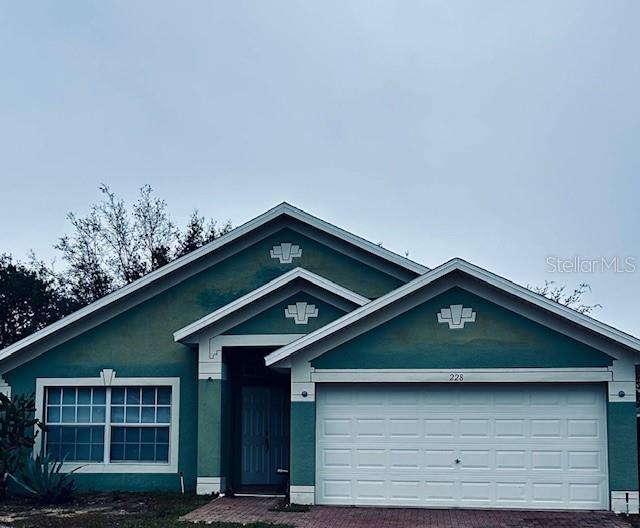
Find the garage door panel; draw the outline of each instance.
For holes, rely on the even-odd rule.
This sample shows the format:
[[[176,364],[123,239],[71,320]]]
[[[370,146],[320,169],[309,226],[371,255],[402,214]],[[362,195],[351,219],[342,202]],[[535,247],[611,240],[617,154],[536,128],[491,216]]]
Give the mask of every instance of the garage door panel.
[[[569,419],[567,422],[567,436],[572,439],[587,438],[599,438],[602,434],[600,427],[601,423],[597,419],[589,418],[583,419]]]
[[[455,438],[456,432],[456,424],[454,420],[450,418],[425,418],[424,421],[425,427],[424,436],[431,439],[440,438],[448,439]]]
[[[350,438],[352,434],[351,431],[351,419],[347,418],[339,418],[326,418],[321,421],[321,432],[324,438],[337,437]]]
[[[389,471],[396,469],[419,469],[424,471],[442,469],[458,469],[478,471],[484,469],[489,471],[512,472],[534,471],[538,472],[564,472],[605,473],[605,462],[602,451],[594,450],[558,450],[538,449],[535,444],[522,444],[519,449],[470,449],[467,445],[454,448],[450,445],[441,449],[433,448],[402,447],[396,443],[379,447],[362,447],[354,448],[346,443],[332,443],[331,447],[319,446],[320,463],[319,474],[337,468],[353,469],[354,467],[364,469],[379,469]]]
[[[317,447],[317,502],[328,504],[376,504],[437,506],[563,508],[607,508],[606,442],[604,392],[599,386],[579,385],[564,387],[526,385],[506,387],[485,385],[450,386],[416,385],[343,386],[320,386],[317,395],[318,430]]]
[[[604,469],[604,465],[600,451],[570,451],[567,453],[568,457],[568,469],[571,471],[579,471],[583,470],[588,471],[601,471]]]
[[[528,452],[524,450],[496,450],[495,455],[495,461],[494,465],[497,471],[519,471],[529,469],[529,459]]]
[[[490,420],[487,416],[486,418],[462,418],[458,420],[458,437],[461,439],[489,438],[490,432]]]

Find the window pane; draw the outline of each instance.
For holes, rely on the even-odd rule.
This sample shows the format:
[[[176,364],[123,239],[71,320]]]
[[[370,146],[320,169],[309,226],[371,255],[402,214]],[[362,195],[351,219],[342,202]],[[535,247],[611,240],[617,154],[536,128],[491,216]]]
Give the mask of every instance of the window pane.
[[[76,430],[76,443],[84,443],[89,444],[91,441],[91,431],[89,427],[77,427]]]
[[[45,394],[46,412],[45,448],[54,458],[74,462],[102,462],[104,458],[104,439],[105,425],[111,428],[110,460],[114,462],[169,462],[169,425],[171,418],[171,387],[134,386],[109,388],[99,387],[47,387]],[[106,423],[106,400],[110,392],[110,423]],[[159,422],[162,426],[148,426]]]
[[[168,462],[168,449],[169,427],[149,427],[121,426],[112,428],[112,437],[111,451],[112,461],[143,462]]]
[[[111,431],[112,431],[111,436],[112,443],[124,443],[125,439],[125,428],[121,427],[113,427]]]
[[[57,406],[55,407],[51,407],[51,406],[47,408],[47,416],[46,421],[49,423],[53,423],[60,422],[61,416],[61,408]]]
[[[139,423],[140,421],[140,408],[138,407],[128,407],[130,406],[126,407],[126,422],[129,423]]]
[[[142,410],[142,423],[154,423],[155,421],[155,408],[153,407],[143,407]]]
[[[139,427],[129,427],[125,429],[125,443],[140,443],[140,436],[141,432]]]
[[[156,388],[154,387],[143,387],[142,390],[142,403],[144,404],[151,405],[155,405],[155,398]]]
[[[50,423],[65,423],[69,424],[78,423],[90,423],[92,420],[92,407],[101,408],[93,419],[94,422],[104,422],[104,411],[105,389],[98,387],[78,387],[80,388],[66,387],[62,388],[56,387],[50,387],[46,389],[47,391],[47,400],[48,404],[46,421]],[[52,402],[61,401],[61,406]],[[93,402],[98,402],[103,401],[102,405]]]
[[[169,441],[169,428],[167,427],[158,427],[157,430],[157,441],[160,443],[168,443]]]
[[[47,391],[47,400],[49,404],[59,404],[61,401],[61,388],[56,387],[54,388],[48,388]]]
[[[170,421],[170,408],[168,407],[159,407],[157,411],[157,423],[169,423]]]
[[[79,460],[87,461],[91,459],[90,450],[90,445],[88,444],[77,444],[76,449],[76,459]]]
[[[91,427],[91,443],[94,444],[103,444],[104,442],[104,427]]]
[[[78,406],[77,411],[77,422],[80,423],[88,423],[90,422],[91,412],[91,407],[89,406]]]
[[[98,405],[102,405],[106,403],[106,392],[104,388],[94,388],[93,391],[93,403]]]
[[[139,444],[125,444],[125,460],[130,461],[140,461],[139,453],[140,455],[140,448]]]
[[[76,409],[74,406],[63,406],[62,409],[62,422],[67,423],[73,423],[77,420],[76,419],[75,413]]]
[[[104,444],[100,443],[101,444],[91,444],[91,450],[90,461],[95,462],[102,462],[104,457]]]
[[[156,447],[156,461],[159,462],[168,462],[169,460],[168,449],[168,444],[158,444]]]
[[[111,449],[111,461],[123,461],[124,459],[124,445],[123,443],[119,443],[117,444],[112,442]]]
[[[132,404],[136,405],[140,403],[140,387],[128,387],[127,390],[126,401],[127,405],[132,405]]]
[[[96,421],[104,422],[105,407],[104,402],[106,393],[104,387],[46,387],[47,410],[45,420],[45,451],[58,460],[64,460],[72,462],[82,462],[103,461],[104,453],[104,425],[94,426],[90,425],[92,418]],[[92,403],[101,401],[102,405]],[[62,423],[67,425],[53,425]]]
[[[86,405],[91,404],[91,393],[92,389],[88,387],[80,387],[82,388],[78,388],[78,404],[82,404]]]
[[[125,389],[123,388],[114,388],[112,389],[111,400],[112,404],[124,404],[124,393]]]
[[[47,444],[47,453],[49,453],[54,459],[58,460],[62,460],[61,451],[61,445],[58,443],[49,443],[51,444]]]
[[[95,461],[102,462],[104,450],[104,426],[65,426],[57,427],[47,427],[46,438],[46,452],[58,460],[85,462]]]
[[[117,407],[112,407],[111,410],[111,421],[115,423],[120,423],[124,422],[124,407],[119,406]]]
[[[62,439],[61,439],[63,443],[75,443],[75,439],[76,427],[70,426],[72,427],[63,427],[65,426],[61,427],[62,433]]]
[[[46,435],[49,442],[56,443],[60,443],[61,439],[62,428],[58,426],[50,426],[46,428]]]
[[[63,394],[62,403],[67,404],[75,404],[76,402],[76,389],[74,388],[65,387],[63,390]]]
[[[92,410],[92,422],[97,423],[104,422],[105,420],[105,406],[94,406]]]
[[[141,442],[146,443],[154,443],[156,439],[156,428],[148,427],[144,428],[141,428]]]
[[[160,405],[169,405],[171,402],[171,387],[159,387],[158,390],[158,399],[157,403]]]
[[[62,444],[60,447],[60,461],[76,461],[75,454],[75,444]]]
[[[155,461],[155,448],[154,444],[141,444],[140,451],[140,461]]]

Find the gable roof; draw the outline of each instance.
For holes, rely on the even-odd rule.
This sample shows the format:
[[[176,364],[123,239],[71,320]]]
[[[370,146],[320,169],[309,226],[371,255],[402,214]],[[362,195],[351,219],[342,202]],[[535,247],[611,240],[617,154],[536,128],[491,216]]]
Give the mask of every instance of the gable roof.
[[[461,271],[486,283],[500,290],[537,306],[635,351],[640,352],[640,339],[549,299],[515,283],[459,258],[454,258],[381,297],[349,313],[327,325],[273,352],[265,357],[266,366],[270,366],[323,339],[403,298],[436,280],[454,271]]]
[[[417,274],[422,274],[430,269],[424,266],[333,225],[287,203],[283,202],[255,218],[230,231],[230,232],[152,272],[106,296],[26,337],[0,351],[0,362],[16,353],[60,332],[71,325],[77,323],[151,285],[158,282],[180,269],[210,254],[250,232],[283,215],[290,217],[344,241],[385,260]]]
[[[195,334],[218,321],[296,280],[301,279],[351,302],[358,306],[363,306],[371,300],[303,268],[297,267],[262,286],[222,307],[208,315],[174,332],[174,341],[183,342]]]

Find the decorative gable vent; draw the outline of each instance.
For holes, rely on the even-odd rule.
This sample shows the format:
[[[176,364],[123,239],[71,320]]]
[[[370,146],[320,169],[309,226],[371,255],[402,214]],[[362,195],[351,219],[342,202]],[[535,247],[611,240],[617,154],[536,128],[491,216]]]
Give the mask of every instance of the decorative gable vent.
[[[455,305],[451,305],[447,308],[442,308],[437,315],[438,323],[448,323],[450,329],[460,329],[464,328],[465,323],[471,323],[476,321],[476,312],[471,308],[466,308],[461,304],[457,304]]]
[[[314,304],[309,304],[305,302],[297,302],[296,304],[288,306],[285,310],[285,317],[294,319],[295,325],[301,325],[308,324],[309,318],[318,318],[319,311]]]
[[[273,246],[270,251],[270,255],[272,259],[278,259],[280,263],[292,263],[293,259],[297,258],[302,256],[302,248],[298,245],[286,242],[281,243],[281,244]]]

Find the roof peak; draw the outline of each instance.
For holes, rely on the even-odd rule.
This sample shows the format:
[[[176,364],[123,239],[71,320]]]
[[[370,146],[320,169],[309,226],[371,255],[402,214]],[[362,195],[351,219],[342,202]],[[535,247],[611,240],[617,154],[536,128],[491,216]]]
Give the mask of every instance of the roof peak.
[[[337,238],[393,264],[401,269],[420,275],[426,272],[429,268],[375,244],[308,213],[284,201],[265,212],[233,229],[220,237],[123,287],[30,335],[0,351],[0,362],[21,350],[31,346],[69,326],[115,303],[137,291],[143,289],[179,269],[206,256],[220,248],[284,214]]]

